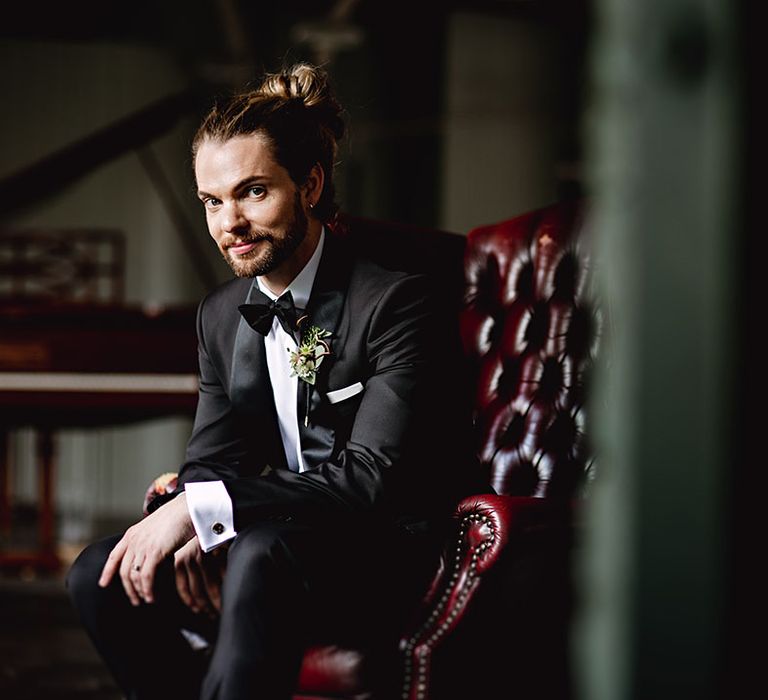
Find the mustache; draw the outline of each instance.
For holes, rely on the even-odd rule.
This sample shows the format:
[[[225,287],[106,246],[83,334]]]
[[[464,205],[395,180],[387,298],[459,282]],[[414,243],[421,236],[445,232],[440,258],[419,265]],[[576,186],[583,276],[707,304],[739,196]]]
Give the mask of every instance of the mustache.
[[[268,231],[256,231],[250,233],[247,235],[228,238],[222,242],[221,246],[224,250],[237,245],[244,245],[264,241],[272,241],[273,237]]]

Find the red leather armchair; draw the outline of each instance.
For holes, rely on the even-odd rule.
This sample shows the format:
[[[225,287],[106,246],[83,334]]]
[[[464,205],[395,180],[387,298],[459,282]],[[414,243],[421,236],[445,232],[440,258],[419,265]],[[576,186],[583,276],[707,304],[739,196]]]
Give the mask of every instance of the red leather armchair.
[[[439,270],[440,294],[459,316],[462,339],[475,387],[474,410],[478,455],[489,486],[488,493],[467,498],[456,506],[454,524],[437,572],[410,629],[402,635],[399,655],[330,646],[317,646],[306,651],[295,700],[390,698],[417,700],[465,697],[504,697],[569,698],[567,634],[571,597],[569,554],[572,540],[573,506],[592,473],[592,458],[585,430],[586,381],[595,356],[599,324],[590,289],[589,256],[584,247],[582,208],[569,201],[473,231],[466,237],[360,220],[347,221],[350,234],[384,264],[415,270]]]
[[[460,317],[462,338],[476,387],[474,414],[478,455],[495,495],[480,495],[465,499],[456,507],[456,533],[446,547],[441,566],[426,597],[421,624],[401,639],[404,662],[403,699],[469,697],[570,698],[568,663],[568,622],[572,604],[569,557],[573,538],[574,505],[592,474],[593,458],[585,430],[588,378],[597,350],[599,318],[590,284],[590,260],[583,231],[583,208],[576,202],[565,202],[494,225],[478,228],[469,233],[464,259],[465,293]]]

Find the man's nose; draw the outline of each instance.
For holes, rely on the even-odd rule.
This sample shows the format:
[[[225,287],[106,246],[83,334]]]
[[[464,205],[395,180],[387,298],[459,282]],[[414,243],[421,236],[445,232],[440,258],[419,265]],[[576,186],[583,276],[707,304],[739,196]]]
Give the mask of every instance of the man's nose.
[[[222,223],[222,227],[226,233],[235,233],[239,232],[248,226],[247,220],[244,216],[241,208],[237,202],[230,202],[224,204]]]

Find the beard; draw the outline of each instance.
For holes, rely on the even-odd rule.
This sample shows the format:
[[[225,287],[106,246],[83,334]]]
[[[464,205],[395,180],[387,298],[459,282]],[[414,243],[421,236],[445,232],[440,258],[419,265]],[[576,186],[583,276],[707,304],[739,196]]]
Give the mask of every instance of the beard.
[[[282,235],[275,236],[273,231],[266,229],[257,229],[250,231],[247,237],[238,237],[238,243],[246,243],[263,241],[266,243],[247,253],[233,258],[226,249],[221,251],[223,257],[230,268],[237,277],[254,277],[268,274],[292,256],[306,237],[308,230],[308,221],[302,207],[299,192],[295,196],[292,217],[286,226]]]

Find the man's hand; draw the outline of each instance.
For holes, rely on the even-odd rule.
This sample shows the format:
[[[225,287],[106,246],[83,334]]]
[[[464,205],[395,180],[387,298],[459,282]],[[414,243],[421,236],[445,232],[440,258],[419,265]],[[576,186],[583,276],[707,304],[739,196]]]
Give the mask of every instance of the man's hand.
[[[177,590],[182,601],[194,612],[198,613],[202,612],[211,616],[221,609],[221,584],[224,559],[218,555],[224,550],[220,548],[208,554],[202,552],[196,536],[175,553],[175,573]]]
[[[142,600],[148,603],[154,602],[153,587],[156,569],[160,563],[196,535],[187,507],[185,493],[181,493],[175,498],[162,506],[138,523],[129,528],[110,554],[99,579],[99,586],[106,587],[118,571],[127,595],[133,605],[138,606]]]

